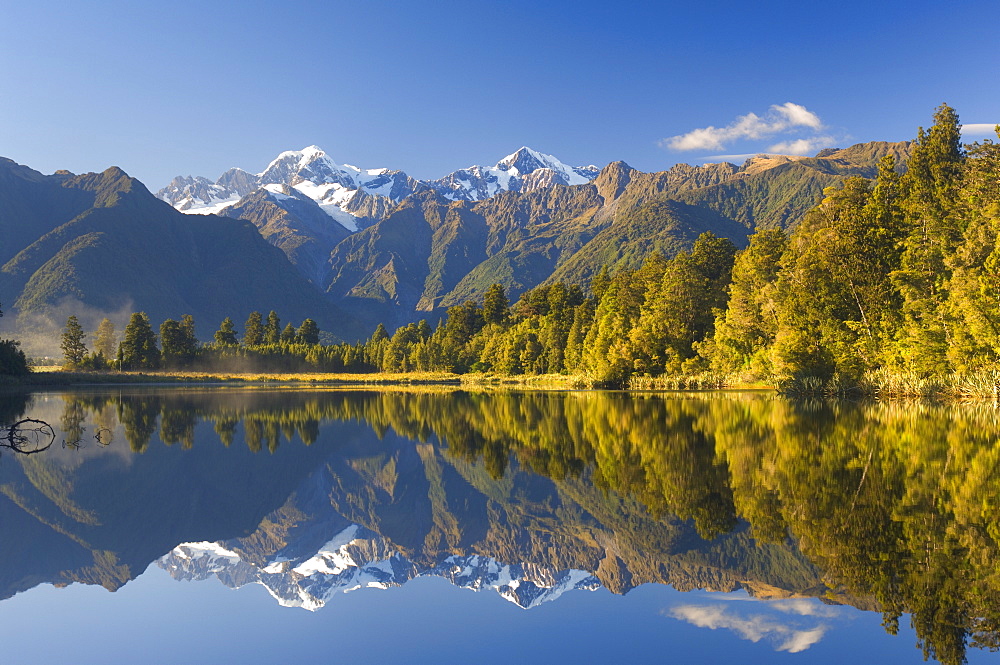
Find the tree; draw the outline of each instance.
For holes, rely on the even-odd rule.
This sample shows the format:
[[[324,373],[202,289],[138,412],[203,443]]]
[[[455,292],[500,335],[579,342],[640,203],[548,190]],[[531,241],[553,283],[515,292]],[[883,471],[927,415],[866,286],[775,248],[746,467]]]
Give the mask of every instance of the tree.
[[[11,340],[0,340],[0,375],[9,375],[18,376],[27,374],[30,372],[25,354],[20,350],[18,342]],[[0,310],[0,317],[4,316],[2,310]]]
[[[277,344],[280,340],[281,331],[280,320],[277,314],[272,309],[268,316],[264,331],[264,343],[271,344]]]
[[[222,322],[219,329],[215,332],[214,337],[216,344],[223,346],[236,346],[238,343],[237,336],[233,321],[230,317],[226,317]]]
[[[778,329],[776,284],[782,258],[788,246],[787,236],[782,229],[760,230],[750,237],[748,247],[737,255],[732,272],[732,280],[727,308],[717,316],[712,344],[702,349],[708,353],[714,369],[724,372],[747,371],[754,377],[769,378],[773,371],[769,356]]]
[[[385,327],[383,323],[380,322],[377,326],[372,335],[370,339],[371,343],[377,343],[390,338]]]
[[[502,285],[496,283],[491,285],[484,296],[483,314],[483,318],[486,324],[505,324],[510,315],[509,302]]]
[[[694,355],[692,344],[701,340],[704,334],[705,320],[710,315],[709,298],[709,281],[698,269],[692,256],[683,251],[668,263],[661,279],[649,285],[640,314],[629,334],[634,368],[655,374],[666,371],[681,372],[681,363]]]
[[[472,301],[468,301],[463,305],[453,306],[448,311],[448,317],[444,328],[446,337],[456,345],[466,344],[482,327],[484,322],[481,309],[478,304]]]
[[[280,342],[284,344],[290,344],[295,343],[296,339],[296,333],[295,329],[291,323],[288,323],[282,331],[280,335]]]
[[[591,292],[595,298],[599,300],[604,294],[611,282],[611,275],[610,270],[607,264],[603,264],[599,272],[595,275],[590,284]]]
[[[94,348],[95,353],[102,355],[107,360],[114,358],[118,343],[117,336],[114,324],[108,318],[104,318],[99,324],[95,335]]]
[[[314,345],[319,343],[319,328],[315,321],[310,318],[308,318],[303,321],[296,334],[296,340],[298,343]]]
[[[948,287],[948,318],[954,322],[952,340],[947,352],[952,366],[960,372],[997,364],[1000,359],[1000,241],[1000,143],[988,140],[969,146],[962,191],[964,226],[964,239],[950,261],[953,271]]]
[[[25,354],[20,350],[18,342],[11,340],[0,340],[0,375],[22,376],[28,374],[30,371]]]
[[[132,314],[129,322],[125,329],[123,339],[119,346],[118,353],[119,366],[124,369],[154,369],[159,366],[160,354],[155,333],[153,332],[148,316],[143,312]]]
[[[366,342],[364,346],[364,354],[366,361],[378,369],[381,369],[383,362],[383,351],[389,342],[389,336],[384,324],[380,322],[377,326],[371,337]]]
[[[60,347],[63,352],[65,361],[64,367],[69,369],[77,367],[84,359],[87,353],[87,348],[84,342],[84,331],[75,314],[68,317],[64,331],[62,335]]]
[[[164,364],[171,365],[183,365],[193,361],[197,350],[195,341],[190,333],[189,327],[182,323],[169,318],[160,325],[160,337]],[[184,318],[190,318],[189,314]],[[193,318],[191,322],[193,327]]]
[[[187,344],[189,345],[191,349],[196,350],[199,344],[195,331],[195,325],[193,316],[189,314],[182,315],[181,328]]]
[[[245,328],[243,342],[244,346],[254,346],[260,344],[264,341],[265,331],[261,313],[258,311],[252,311],[245,324]]]
[[[960,126],[957,113],[946,105],[941,105],[934,113],[935,123],[927,132],[921,127],[901,183],[904,194],[902,205],[909,227],[903,246],[900,269],[893,276],[903,297],[903,324],[900,336],[902,356],[907,366],[914,371],[939,372],[947,370],[946,355],[954,334],[946,317],[944,304],[948,297],[947,286],[950,276],[947,260],[954,252],[962,237],[961,217],[955,214],[958,206],[962,172],[966,156],[961,144]]]

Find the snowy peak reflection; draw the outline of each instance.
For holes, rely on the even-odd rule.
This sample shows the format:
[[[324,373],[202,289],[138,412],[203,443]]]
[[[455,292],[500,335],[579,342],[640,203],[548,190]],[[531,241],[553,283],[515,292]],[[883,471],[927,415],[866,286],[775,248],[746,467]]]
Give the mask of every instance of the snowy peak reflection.
[[[557,599],[565,592],[574,589],[595,590],[601,586],[598,579],[585,571],[575,570],[554,571],[535,566],[507,565],[489,557],[477,555],[449,556],[433,566],[421,566],[394,552],[385,539],[359,525],[350,525],[313,554],[288,558],[281,551],[263,567],[244,560],[238,552],[227,548],[225,543],[200,542],[181,544],[156,563],[177,580],[204,580],[213,576],[232,589],[253,583],[262,584],[281,606],[318,610],[339,594],[365,588],[383,589],[400,586],[417,577],[432,576],[444,578],[457,587],[479,591],[491,589],[507,600],[526,609]]]

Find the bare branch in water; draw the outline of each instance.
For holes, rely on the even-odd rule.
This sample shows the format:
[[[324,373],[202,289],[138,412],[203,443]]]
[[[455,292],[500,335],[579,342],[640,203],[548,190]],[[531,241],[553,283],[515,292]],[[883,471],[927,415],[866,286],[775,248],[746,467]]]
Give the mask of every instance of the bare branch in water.
[[[6,447],[20,454],[33,454],[41,452],[49,448],[55,440],[55,434],[52,427],[45,421],[29,418],[18,421],[6,428],[7,431],[0,442],[0,447]]]

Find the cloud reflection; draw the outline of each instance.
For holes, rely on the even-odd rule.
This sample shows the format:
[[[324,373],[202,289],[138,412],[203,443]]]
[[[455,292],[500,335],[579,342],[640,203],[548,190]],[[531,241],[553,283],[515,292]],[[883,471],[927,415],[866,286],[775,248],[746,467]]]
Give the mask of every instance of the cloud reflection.
[[[764,639],[773,644],[776,651],[787,651],[791,653],[797,653],[805,650],[821,640],[828,627],[822,624],[807,628],[761,614],[743,615],[722,604],[711,605],[679,605],[666,612],[671,617],[685,621],[698,627],[730,630],[742,638],[756,643]],[[803,616],[832,616],[806,606],[812,604],[805,601],[780,601],[773,605],[775,609]]]

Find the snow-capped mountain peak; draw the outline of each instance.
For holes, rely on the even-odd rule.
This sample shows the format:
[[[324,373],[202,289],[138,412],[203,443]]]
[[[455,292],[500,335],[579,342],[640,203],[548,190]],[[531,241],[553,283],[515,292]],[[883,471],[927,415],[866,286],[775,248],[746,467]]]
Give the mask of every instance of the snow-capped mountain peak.
[[[521,148],[499,161],[494,168],[500,170],[504,170],[516,176],[525,176],[542,169],[549,169],[565,177],[565,184],[584,184],[594,178],[599,171],[596,166],[572,167],[562,162],[554,156],[539,152],[523,145]]]
[[[301,150],[284,152],[271,162],[266,169],[257,175],[262,184],[287,184],[292,186],[305,181],[318,185],[335,183],[345,187],[357,188],[358,184],[350,171],[345,170],[317,146],[309,146]]]
[[[596,177],[599,171],[596,167],[571,167],[552,156],[524,146],[502,159],[494,167],[474,166],[456,171],[438,180],[418,181],[401,171],[384,168],[365,169],[349,164],[339,164],[317,145],[311,145],[302,149],[282,152],[262,171],[255,174],[236,168],[228,170],[214,183],[203,177],[176,178],[156,195],[182,212],[197,214],[227,214],[225,208],[236,205],[245,197],[264,187],[280,205],[290,197],[301,200],[290,188],[310,199],[331,218],[350,232],[355,232],[377,221],[390,212],[397,202],[417,192],[432,189],[450,200],[479,201],[505,191],[529,191],[555,185],[582,185]]]
[[[554,170],[568,169],[568,167],[553,156],[540,153],[523,145],[518,150],[502,159],[496,164],[495,168],[508,171],[516,175],[524,175],[541,168],[550,168]]]
[[[263,178],[271,170],[289,167],[296,169],[301,169],[306,167],[314,161],[319,160],[323,160],[336,169],[337,165],[329,159],[324,151],[317,146],[312,145],[297,151],[292,150],[282,152],[273,160],[268,165],[263,171],[256,175]]]

